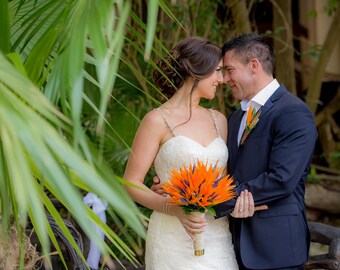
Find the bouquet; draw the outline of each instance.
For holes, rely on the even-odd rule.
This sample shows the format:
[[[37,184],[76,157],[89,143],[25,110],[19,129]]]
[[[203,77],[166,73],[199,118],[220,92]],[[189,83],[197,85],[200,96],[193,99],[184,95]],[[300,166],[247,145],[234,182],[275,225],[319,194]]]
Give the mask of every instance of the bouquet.
[[[199,160],[196,164],[190,164],[189,168],[185,167],[180,168],[178,172],[176,169],[171,170],[169,182],[165,183],[162,187],[169,196],[169,201],[182,207],[187,214],[192,213],[198,215],[203,215],[207,211],[215,216],[216,214],[213,208],[214,205],[225,202],[235,197],[236,197],[235,186],[231,177],[225,174],[226,168],[225,166],[221,167],[210,165],[208,166]],[[194,247],[196,256],[204,255],[203,238],[202,233],[195,235]]]

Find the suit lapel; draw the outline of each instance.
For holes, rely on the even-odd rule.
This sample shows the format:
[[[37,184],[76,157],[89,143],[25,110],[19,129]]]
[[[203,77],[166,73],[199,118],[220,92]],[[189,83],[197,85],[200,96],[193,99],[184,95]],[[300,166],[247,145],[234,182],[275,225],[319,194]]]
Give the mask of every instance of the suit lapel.
[[[266,102],[261,108],[261,113],[259,117],[259,122],[264,120],[261,118],[264,118],[265,114],[272,108],[277,100],[280,99],[283,94],[287,91],[285,87],[282,84],[274,93]]]
[[[285,87],[282,84],[267,101],[262,108],[262,110],[261,114],[259,118],[259,120],[260,122],[262,117],[263,118],[268,111],[273,107],[275,102],[279,99],[280,99],[283,94],[287,91]]]
[[[240,149],[241,150],[239,146],[237,141],[238,133],[240,125],[244,112],[240,109],[236,110],[229,119],[228,134],[228,140],[229,158],[228,167],[230,173],[234,174],[236,167],[237,160]],[[276,101],[281,98],[281,97],[287,90],[282,84],[267,101],[263,106],[261,113],[259,117],[259,122],[266,121],[265,118],[266,113],[274,106]]]
[[[244,111],[243,111],[240,109],[235,112],[235,120],[232,127],[232,144],[237,146],[238,149],[238,141],[237,141],[239,130],[243,115],[244,115]]]
[[[237,140],[240,124],[243,116],[243,112],[240,108],[239,110],[235,111],[232,116],[229,120],[228,131],[228,140],[229,160],[228,165],[230,174],[231,173],[233,173],[235,169],[238,152],[239,149]]]

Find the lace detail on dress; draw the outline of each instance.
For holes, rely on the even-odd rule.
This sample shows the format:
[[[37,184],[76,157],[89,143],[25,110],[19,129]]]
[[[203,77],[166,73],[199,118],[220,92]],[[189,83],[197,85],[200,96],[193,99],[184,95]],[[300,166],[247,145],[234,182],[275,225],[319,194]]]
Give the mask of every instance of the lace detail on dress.
[[[174,132],[174,126],[171,121],[167,118],[165,114],[161,108],[157,108],[157,109],[160,113],[165,122],[171,131],[174,136],[176,136]]]
[[[220,131],[216,116],[215,111],[213,109],[209,109],[210,113],[211,113],[215,128],[218,136],[220,137]]]

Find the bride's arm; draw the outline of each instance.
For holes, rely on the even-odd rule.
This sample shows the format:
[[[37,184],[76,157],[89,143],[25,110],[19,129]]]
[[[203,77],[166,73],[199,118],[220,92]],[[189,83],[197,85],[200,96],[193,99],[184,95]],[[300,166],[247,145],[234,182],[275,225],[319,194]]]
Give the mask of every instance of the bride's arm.
[[[123,178],[140,188],[125,185],[124,187],[132,198],[135,201],[147,208],[167,214],[177,216],[183,225],[188,234],[192,237],[192,233],[201,232],[205,226],[205,221],[204,219],[185,214],[182,208],[169,203],[165,197],[154,192],[144,184],[144,179],[154,160],[157,153],[166,129],[164,122],[157,111],[151,111],[145,116],[140,125],[135,136],[131,151]]]
[[[136,133],[123,178],[127,180],[131,183],[141,188],[141,189],[125,185],[124,187],[133,199],[140,204],[150,209],[162,212],[162,206],[165,200],[165,198],[154,193],[144,184],[144,179],[154,160],[159,148],[162,139],[164,127],[162,120],[158,116],[156,111],[150,111],[143,119]]]

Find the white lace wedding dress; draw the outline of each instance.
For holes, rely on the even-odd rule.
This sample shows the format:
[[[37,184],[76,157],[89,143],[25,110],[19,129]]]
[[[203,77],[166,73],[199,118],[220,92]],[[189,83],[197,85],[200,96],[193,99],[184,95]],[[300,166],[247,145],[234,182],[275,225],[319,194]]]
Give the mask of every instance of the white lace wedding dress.
[[[205,245],[205,254],[202,256],[195,256],[194,251],[193,242],[184,229],[177,217],[168,215],[154,211],[151,216],[147,234],[145,262],[146,266],[146,270],[188,270],[192,269],[199,270],[233,270],[238,269],[230,234],[228,222],[226,218],[215,219],[210,213],[206,213],[207,226],[204,233]],[[156,172],[162,183],[168,181],[169,173],[171,169],[178,169],[183,166],[188,166],[192,163],[197,162],[198,159],[204,162],[208,160],[209,163],[214,164],[218,161],[218,166],[222,166],[227,162],[228,156],[228,150],[223,140],[219,135],[219,131],[213,110],[210,110],[218,135],[209,145],[205,147],[188,137],[180,135],[175,136],[164,143],[161,147],[154,162]],[[164,113],[160,111],[167,124],[173,132],[173,127],[170,121],[165,117]]]

